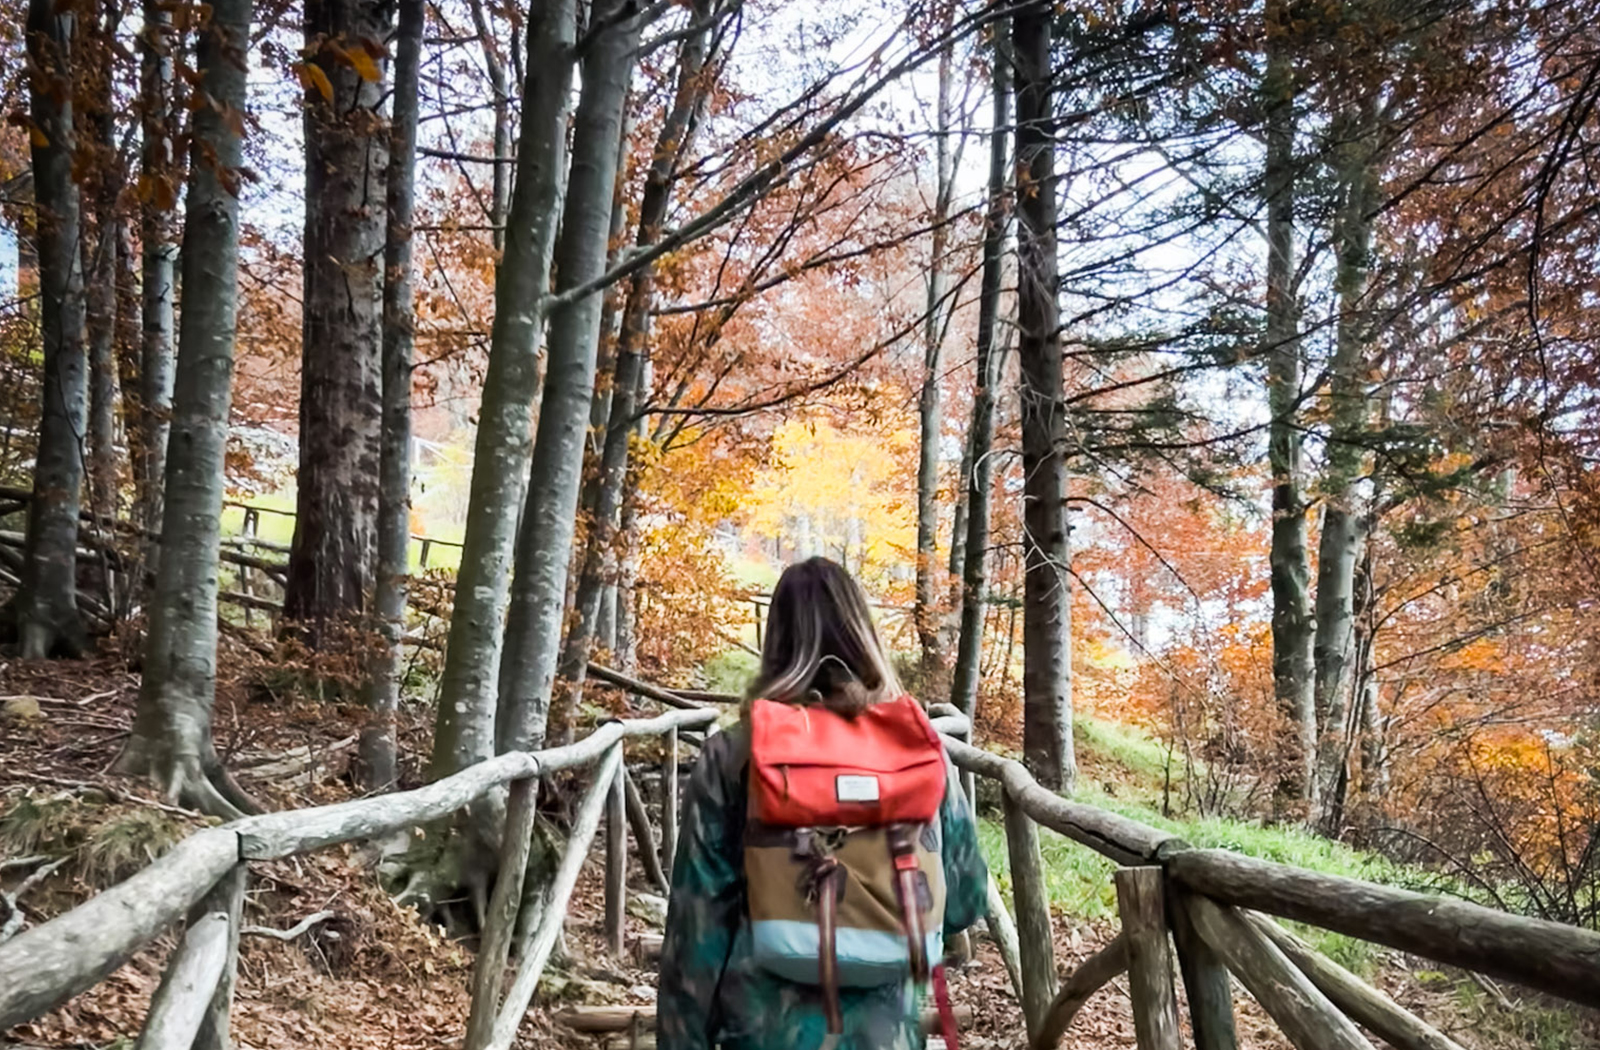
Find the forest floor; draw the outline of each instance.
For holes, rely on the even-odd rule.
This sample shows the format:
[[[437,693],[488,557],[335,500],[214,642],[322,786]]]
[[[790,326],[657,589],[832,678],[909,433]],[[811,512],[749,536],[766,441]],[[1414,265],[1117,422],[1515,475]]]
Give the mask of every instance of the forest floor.
[[[290,942],[254,933],[243,938],[234,1020],[236,1045],[254,1050],[319,1046],[400,1050],[459,1047],[468,1007],[472,948],[393,904],[378,882],[373,852],[351,847],[253,867],[244,923],[281,932],[319,911],[334,915]],[[31,926],[134,872],[206,819],[154,800],[146,785],[116,777],[110,770],[128,731],[139,681],[124,658],[112,655],[78,664],[0,663],[0,860],[40,855],[67,860],[20,900]],[[245,787],[273,808],[324,804],[353,796],[347,771],[360,711],[334,702],[315,702],[263,683],[277,681],[245,652],[230,653],[243,671],[225,676],[218,690],[218,747]],[[1389,952],[1365,957],[1367,977],[1473,1050],[1568,1050],[1600,1046],[1600,1020],[1516,998],[1516,991],[1478,986]],[[601,940],[601,872],[598,860],[586,870],[568,915],[568,957],[548,970],[518,1046],[583,1050],[604,1045],[603,1039],[575,1034],[554,1022],[553,1015],[568,1005],[645,1005],[654,999],[654,972],[607,955]],[[0,1034],[3,1047],[130,1047],[175,939],[170,932],[90,991],[43,1018]],[[1099,870],[1058,839],[1045,846],[1057,908],[1057,962],[1064,973],[1104,945],[1116,931]],[[975,1014],[962,1045],[980,1050],[1023,1048],[1018,1005],[991,942],[979,934],[974,961],[951,977],[952,997]],[[1152,788],[1146,761],[1091,726],[1086,768],[1094,791],[1135,807]],[[1084,1050],[1135,1045],[1125,982],[1119,980],[1097,995],[1080,1015],[1064,1046]],[[1288,1048],[1258,1007],[1239,992],[1240,1046],[1253,1050]],[[426,720],[416,711],[402,732],[410,754],[425,754]],[[0,870],[0,889],[15,891],[27,869]],[[986,852],[998,863],[992,828],[985,828]],[[644,921],[630,917],[632,938],[648,932]]]

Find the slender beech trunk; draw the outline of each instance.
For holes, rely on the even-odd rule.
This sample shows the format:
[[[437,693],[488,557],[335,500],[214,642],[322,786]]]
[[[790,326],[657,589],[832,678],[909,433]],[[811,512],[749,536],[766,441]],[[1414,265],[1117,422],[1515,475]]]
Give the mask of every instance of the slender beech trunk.
[[[1063,357],[1059,330],[1056,178],[1054,168],[1050,4],[1029,0],[1013,15],[1012,36],[1016,82],[1018,236],[1018,312],[1024,485],[1025,581],[1024,608],[1024,758],[1036,778],[1047,787],[1071,792],[1076,773],[1072,726],[1071,615]]]
[[[76,560],[83,475],[87,369],[84,291],[80,249],[81,219],[80,193],[73,176],[75,59],[81,42],[74,8],[45,0],[29,0],[26,42],[32,71],[32,120],[39,133],[33,137],[32,159],[38,218],[37,232],[44,367],[40,429],[32,499],[29,504],[25,556],[16,604],[22,657],[31,658],[80,654],[87,641],[77,605]]]
[[[636,591],[640,565],[640,547],[638,521],[638,492],[636,484],[630,483],[625,486],[620,519],[618,546],[619,569],[618,573],[615,621],[614,659],[616,668],[626,674],[632,674],[637,670],[638,608]],[[640,402],[644,402],[649,396],[649,383],[641,382]]]
[[[919,399],[920,434],[917,485],[917,550],[914,616],[919,642],[923,688],[936,691],[945,671],[945,658],[939,626],[937,577],[938,493],[942,435],[941,374],[945,331],[948,236],[947,227],[953,183],[951,97],[953,73],[953,44],[949,39],[955,4],[945,2],[943,32],[947,39],[939,55],[935,147],[935,186],[925,315],[923,319],[924,368]]]
[[[162,517],[162,495],[174,383],[177,238],[176,220],[179,174],[175,153],[173,94],[174,54],[177,43],[168,6],[161,0],[145,0],[144,25],[140,34],[142,131],[140,236],[141,244],[141,334],[137,413],[139,459],[135,471],[137,524],[148,531],[158,530]],[[158,561],[159,542],[152,542],[147,549],[145,572],[154,573]]]
[[[1363,450],[1369,398],[1363,301],[1367,288],[1372,231],[1369,215],[1376,203],[1375,159],[1360,132],[1370,121],[1362,120],[1363,128],[1344,148],[1341,181],[1344,198],[1335,233],[1338,255],[1335,279],[1340,311],[1330,378],[1328,415],[1330,420],[1326,473],[1323,480],[1324,512],[1318,555],[1314,654],[1315,706],[1320,727],[1317,760],[1318,791],[1327,817],[1342,800],[1350,735],[1346,727],[1353,682],[1350,665],[1355,655],[1355,599],[1357,567],[1366,539],[1366,511],[1356,487],[1366,464]]]
[[[506,246],[496,273],[494,320],[478,428],[464,540],[442,681],[430,775],[446,776],[494,754],[498,671],[514,548],[529,468],[531,419],[538,390],[543,298],[549,288],[552,252],[561,217],[567,152],[567,129],[577,21],[575,0],[557,0],[535,7],[529,19],[527,74],[523,92],[521,145],[508,216]]]
[[[88,465],[90,508],[97,517],[117,517],[119,469],[116,438],[116,393],[118,382],[116,354],[118,197],[124,179],[117,145],[112,86],[116,34],[122,18],[115,3],[106,5],[95,21],[86,57],[93,68],[84,71],[89,103],[83,124],[87,136],[92,138],[93,173],[88,182],[92,195],[91,236],[82,238],[83,268],[89,279],[86,291],[86,329],[89,351]],[[116,609],[114,589],[109,574],[105,582],[108,608]]]
[[[238,301],[239,186],[243,144],[235,130],[246,103],[246,59],[253,0],[214,0],[210,21],[200,32],[196,58],[202,92],[214,103],[195,111],[182,262],[186,304],[182,314],[162,531],[164,554],[157,575],[133,734],[119,762],[124,772],[153,777],[166,796],[213,815],[231,816],[249,805],[222,771],[210,732],[216,679],[218,557]]]
[[[493,157],[490,211],[491,239],[495,250],[502,251],[505,246],[505,228],[510,192],[510,132],[510,97],[506,73],[482,0],[472,0],[469,9],[484,57],[493,99],[493,132],[492,145]]]
[[[629,464],[630,445],[649,348],[649,330],[655,299],[654,266],[635,273],[624,304],[616,347],[608,419],[596,482],[590,527],[574,600],[575,614],[559,667],[568,710],[581,700],[587,663],[599,620],[605,588],[617,579],[617,535]],[[709,36],[709,4],[699,0],[692,15],[701,26],[680,44],[677,83],[673,102],[658,132],[642,195],[636,244],[641,248],[656,243],[666,219],[675,173],[689,143],[709,86],[703,74]]]
[[[539,747],[552,715],[565,736],[570,726],[570,701],[552,712],[551,700],[561,646],[562,617],[573,542],[587,428],[593,393],[603,294],[596,291],[554,312],[547,336],[547,373],[519,538],[501,679],[499,739],[505,748]],[[583,60],[583,90],[574,122],[572,170],[557,252],[556,270],[560,289],[578,288],[604,273],[618,155],[617,145],[642,22],[627,0],[598,0],[591,10],[591,22],[600,28]]]
[[[380,43],[388,39],[393,7],[385,0],[305,0],[305,39],[310,61],[322,69],[332,97],[314,85],[307,93],[304,113],[306,162],[302,324],[302,360],[296,517],[284,601],[284,616],[309,627],[308,641],[319,645],[329,625],[352,622],[366,610],[374,585],[382,415],[383,272],[387,227],[385,207],[389,142],[388,127],[381,114],[384,92]]]
[[[1266,201],[1268,246],[1265,335],[1270,413],[1269,440],[1273,518],[1270,558],[1274,681],[1276,702],[1292,732],[1289,753],[1280,761],[1278,797],[1314,799],[1317,727],[1314,697],[1314,626],[1309,595],[1309,562],[1301,435],[1298,414],[1302,376],[1294,279],[1294,206],[1296,187],[1293,147],[1296,126],[1291,58],[1284,39],[1289,31],[1287,0],[1268,0],[1267,68],[1262,94],[1267,108],[1267,144],[1263,187]]]
[[[382,642],[376,653],[369,684],[369,720],[362,734],[360,751],[366,788],[382,790],[394,785],[398,774],[394,720],[401,692],[402,646],[409,577],[411,458],[411,402],[415,312],[412,284],[413,204],[418,114],[418,84],[425,0],[399,0],[387,189],[388,232],[385,256],[383,357],[382,366],[383,421],[381,438],[376,609]]]
[[[977,340],[977,377],[968,445],[972,460],[966,500],[968,509],[962,571],[961,616],[951,691],[952,702],[971,719],[976,710],[988,584],[988,549],[990,541],[990,503],[993,473],[990,452],[993,439],[995,399],[1001,345],[998,322],[1004,260],[1003,255],[1007,220],[1006,191],[1010,115],[1008,62],[997,47],[993,62],[993,109]]]

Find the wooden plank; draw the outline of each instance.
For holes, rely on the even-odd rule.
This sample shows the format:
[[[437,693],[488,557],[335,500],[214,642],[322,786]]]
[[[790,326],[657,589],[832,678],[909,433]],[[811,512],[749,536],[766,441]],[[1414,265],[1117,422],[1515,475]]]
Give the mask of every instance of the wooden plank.
[[[545,910],[537,926],[521,947],[521,964],[504,1000],[485,1050],[508,1050],[515,1040],[518,1029],[531,1001],[539,979],[562,930],[570,897],[587,858],[610,794],[611,785],[622,760],[622,746],[614,745],[603,757],[594,771],[592,781],[577,811],[565,850],[552,882]]]
[[[1590,1006],[1600,1006],[1600,933],[1549,921],[1518,916],[1471,904],[1265,862],[1224,850],[1186,850],[1170,857],[1169,871],[1186,886],[1217,901],[1299,921],[1526,986]]]
[[[610,784],[606,814],[604,904],[607,945],[614,957],[621,957],[625,951],[627,876],[626,766],[619,764]]]
[[[574,1031],[589,1034],[601,1034],[627,1031],[636,1023],[640,1031],[652,1032],[656,1029],[656,1004],[646,1004],[635,1006],[570,1006],[556,1013],[553,1018],[557,1023]],[[929,1008],[921,1013],[921,1023],[924,1033],[939,1032],[940,1024],[937,1010]],[[953,1010],[958,1026],[964,1028],[969,1027],[973,1019],[973,1010],[967,1006],[955,1006]]]
[[[675,727],[667,733],[664,742],[664,759],[662,775],[662,793],[663,803],[662,826],[663,830],[662,841],[663,866],[670,881],[675,862],[679,827],[679,732]]]
[[[1033,1050],[1051,1050],[1060,1045],[1078,1012],[1097,991],[1128,969],[1128,942],[1124,932],[1120,934],[1072,972],[1052,1002],[1038,1034],[1030,1043]]]
[[[0,1031],[41,1015],[98,983],[196,904],[239,860],[239,842],[233,831],[225,827],[203,830],[186,838],[146,868],[81,905],[19,935],[0,946]]]
[[[211,1006],[213,996],[227,963],[230,924],[228,915],[218,912],[205,915],[190,926],[174,955],[153,998],[135,1050],[190,1050]]]
[[[943,740],[947,752],[958,767],[1001,782],[1008,797],[1013,798],[1033,820],[1090,848],[1123,865],[1139,865],[1160,860],[1168,852],[1183,845],[1182,840],[1165,832],[1095,807],[1072,802],[1039,786],[1021,763],[982,750],[946,735]]]
[[[625,793],[627,823],[639,848],[639,857],[647,878],[663,895],[670,894],[670,885],[662,865],[649,815],[642,796],[624,764],[622,777]]]
[[[1189,914],[1189,895],[1169,885],[1168,906],[1171,926],[1189,1006],[1195,1050],[1238,1050],[1231,976],[1220,958],[1198,933]]]
[[[474,961],[471,1004],[465,1046],[469,1050],[481,1050],[490,1040],[498,1010],[505,966],[521,906],[526,872],[537,813],[536,808],[539,780],[534,776],[513,781],[508,796],[500,865],[488,909],[484,939]]]
[[[1211,945],[1298,1050],[1371,1050],[1371,1045],[1356,1028],[1285,956],[1278,948],[1250,927],[1237,912],[1198,895],[1190,899],[1188,911],[1202,937]]]
[[[1171,954],[1169,947],[1164,901],[1164,870],[1159,867],[1122,868],[1114,873],[1120,916],[1127,945],[1130,995],[1139,1050],[1180,1050],[1179,1029]]]
[[[199,1031],[194,1039],[193,1050],[232,1050],[231,1031],[231,1010],[236,982],[243,904],[248,881],[248,864],[241,862],[234,866],[190,912],[188,920],[191,926],[209,914],[223,914],[228,920],[226,955],[223,968]]]
[[[253,860],[276,859],[356,839],[375,837],[434,822],[460,809],[495,786],[532,775],[589,765],[624,737],[661,735],[671,728],[706,725],[718,717],[713,709],[670,712],[653,718],[606,723],[574,744],[533,753],[513,752],[501,755],[422,788],[337,804],[247,818],[231,825],[241,837],[242,857]]]
[[[1036,826],[1020,804],[1008,792],[1004,798],[1004,820],[1019,939],[1019,958],[1023,984],[1022,1007],[1030,1040],[1040,1031],[1057,989],[1050,913]]]
[[[1401,1007],[1379,991],[1335,963],[1271,919],[1258,914],[1243,913],[1247,922],[1275,945],[1331,1001],[1355,1021],[1398,1050],[1464,1050],[1454,1040]]]

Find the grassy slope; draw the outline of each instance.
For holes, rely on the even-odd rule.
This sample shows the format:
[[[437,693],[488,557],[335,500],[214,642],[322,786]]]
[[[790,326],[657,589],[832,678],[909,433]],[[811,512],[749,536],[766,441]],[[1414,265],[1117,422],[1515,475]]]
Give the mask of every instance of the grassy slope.
[[[1082,777],[1076,799],[1172,832],[1198,847],[1223,847],[1268,860],[1344,876],[1379,881],[1394,881],[1400,873],[1391,863],[1301,830],[1222,818],[1169,818],[1162,815],[1163,788],[1166,776],[1166,753],[1158,742],[1136,728],[1081,716],[1074,728],[1082,765],[1094,769],[1098,775]],[[1114,919],[1117,906],[1110,876],[1115,864],[1053,832],[1043,831],[1041,839],[1050,894],[1058,913],[1087,920]],[[1367,969],[1374,951],[1362,942],[1320,931],[1302,931],[1324,951],[1358,972]],[[1003,831],[996,819],[984,819],[979,830],[984,853],[1003,889],[1009,890]]]

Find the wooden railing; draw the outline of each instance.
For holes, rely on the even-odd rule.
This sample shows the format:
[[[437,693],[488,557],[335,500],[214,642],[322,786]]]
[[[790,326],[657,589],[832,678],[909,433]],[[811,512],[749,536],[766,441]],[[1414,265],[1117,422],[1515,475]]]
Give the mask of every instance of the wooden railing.
[[[1600,1005],[1600,934],[1454,901],[1252,859],[1224,850],[1193,848],[1174,835],[1042,789],[1021,764],[968,744],[969,724],[952,708],[934,705],[934,723],[959,769],[1000,783],[1015,919],[990,881],[989,925],[1015,988],[1032,1048],[1057,1047],[1083,1006],[1112,979],[1127,972],[1139,1050],[1178,1050],[1177,980],[1185,985],[1196,1050],[1235,1050],[1233,980],[1236,976],[1299,1050],[1371,1050],[1357,1023],[1399,1050],[1461,1050],[1453,1040],[1295,937],[1269,916],[1292,919],[1589,1005]],[[490,797],[505,802],[502,856],[474,969],[465,1050],[504,1050],[513,1040],[559,935],[566,907],[603,818],[605,825],[605,932],[612,951],[623,951],[627,859],[625,826],[632,825],[646,876],[664,888],[677,837],[680,730],[714,729],[716,709],[702,704],[729,696],[664,689],[594,666],[596,676],[639,696],[682,708],[654,718],[606,723],[578,743],[537,752],[505,754],[421,789],[316,808],[252,817],[196,832],[134,877],[0,946],[0,1030],[36,1017],[95,985],[185,915],[186,932],[151,1003],[139,1048],[220,1050],[225,1048],[247,865],[424,826]],[[1038,831],[1042,825],[1120,864],[1114,878],[1122,931],[1109,945],[1059,981]],[[540,778],[558,770],[593,768],[539,921],[519,944],[517,969],[508,987],[504,978],[522,899]],[[645,805],[622,760],[625,738],[663,737],[660,851]]]
[[[67,912],[0,944],[0,1031],[46,1013],[101,981],[183,917],[187,929],[153,998],[138,1050],[225,1050],[248,863],[280,859],[352,841],[388,835],[439,821],[508,787],[502,857],[473,978],[474,992],[466,1046],[471,1050],[509,1048],[559,934],[568,902],[605,810],[609,810],[607,929],[619,942],[626,890],[623,824],[628,791],[622,748],[627,737],[662,737],[665,744],[664,811],[675,816],[679,730],[712,727],[718,714],[713,708],[695,708],[646,719],[608,722],[575,744],[531,753],[510,752],[419,789],[320,807],[249,817],[190,835],[145,869]],[[550,773],[577,768],[594,769],[540,918],[521,946],[515,978],[502,997],[502,979],[521,903],[539,780]],[[675,821],[668,819],[665,837],[670,851]],[[641,843],[654,844],[647,825]]]
[[[1139,1050],[1178,1050],[1177,979],[1184,981],[1197,1050],[1233,1050],[1237,1045],[1230,973],[1248,990],[1298,1050],[1371,1050],[1357,1023],[1399,1050],[1460,1050],[1457,1043],[1294,936],[1271,917],[1291,919],[1590,1006],[1600,1006],[1600,935],[1589,930],[1242,856],[1227,850],[1193,848],[1176,836],[1098,808],[1071,801],[1040,787],[1022,765],[947,736],[946,748],[958,768],[1000,782],[1017,928],[1015,947],[996,937],[1013,975],[1033,1049],[1057,1047],[1085,1002],[1114,977],[1127,972]],[[1123,866],[1114,875],[1122,932],[1058,985],[1037,827],[1060,833]]]

